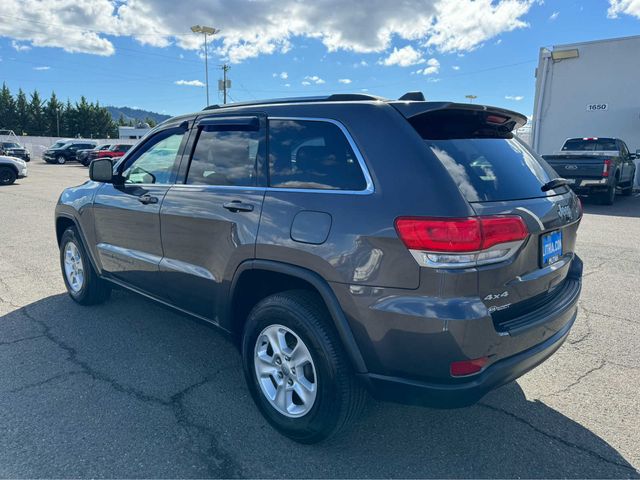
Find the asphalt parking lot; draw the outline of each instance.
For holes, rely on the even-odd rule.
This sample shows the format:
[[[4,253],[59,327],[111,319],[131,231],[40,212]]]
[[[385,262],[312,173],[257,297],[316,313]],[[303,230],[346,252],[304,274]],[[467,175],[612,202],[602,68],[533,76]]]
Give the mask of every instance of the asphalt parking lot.
[[[300,446],[278,435],[264,421],[249,398],[236,349],[212,328],[130,293],[115,291],[111,301],[98,307],[79,307],[66,295],[59,267],[52,212],[61,189],[87,179],[87,169],[76,164],[48,165],[36,159],[30,163],[30,177],[0,191],[0,477],[554,477],[640,477],[640,289],[640,197],[619,198],[613,208],[587,203],[577,249],[586,266],[579,318],[565,346],[541,367],[485,397],[479,405],[465,409],[446,411],[371,402],[367,412],[350,432],[332,441],[314,446]]]

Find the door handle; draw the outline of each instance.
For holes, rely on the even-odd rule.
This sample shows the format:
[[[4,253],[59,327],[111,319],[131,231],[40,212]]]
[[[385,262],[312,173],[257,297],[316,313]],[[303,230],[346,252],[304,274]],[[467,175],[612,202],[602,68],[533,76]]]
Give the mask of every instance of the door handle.
[[[226,209],[232,212],[249,212],[253,211],[254,207],[252,204],[244,203],[238,200],[233,201],[224,203],[223,206]]]
[[[146,194],[139,197],[138,198],[138,199],[141,203],[146,205],[151,204],[157,204],[158,202],[158,198],[154,196],[148,195],[150,194]]]

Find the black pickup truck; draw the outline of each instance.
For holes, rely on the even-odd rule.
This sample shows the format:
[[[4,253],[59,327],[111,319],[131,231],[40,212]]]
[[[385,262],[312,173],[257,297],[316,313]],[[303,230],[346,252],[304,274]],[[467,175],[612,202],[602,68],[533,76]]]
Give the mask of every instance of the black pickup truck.
[[[586,137],[588,138],[571,138],[566,140],[560,152],[552,155],[543,155],[544,159],[554,168],[559,175],[567,180],[570,186],[576,193],[597,196],[604,203],[610,205],[614,203],[617,188],[624,195],[631,195],[633,191],[636,168],[634,161],[638,157],[638,153],[634,154],[630,153],[628,148],[624,141],[616,138]]]

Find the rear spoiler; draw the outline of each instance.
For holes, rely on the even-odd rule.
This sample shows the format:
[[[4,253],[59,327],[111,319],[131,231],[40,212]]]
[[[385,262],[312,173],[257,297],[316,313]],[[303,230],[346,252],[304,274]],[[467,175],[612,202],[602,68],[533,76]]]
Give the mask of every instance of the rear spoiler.
[[[445,102],[400,101],[392,101],[388,103],[401,113],[404,117],[410,120],[421,115],[436,112],[440,112],[450,110],[458,110],[468,112],[486,112],[486,117],[488,122],[501,127],[505,130],[512,131],[523,126],[527,123],[527,117],[521,114],[513,111],[491,106],[472,104]]]

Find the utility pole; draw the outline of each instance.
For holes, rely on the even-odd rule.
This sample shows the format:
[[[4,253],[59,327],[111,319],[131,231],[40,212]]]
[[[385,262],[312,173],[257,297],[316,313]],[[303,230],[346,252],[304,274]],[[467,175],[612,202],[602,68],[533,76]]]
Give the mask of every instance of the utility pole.
[[[212,35],[216,34],[221,31],[212,27],[196,25],[191,27],[192,32],[197,33],[202,33],[204,36],[205,69],[206,91],[206,103],[208,107],[209,103],[209,91],[208,68],[208,64],[207,35]]]
[[[226,64],[223,64],[221,68],[222,68],[223,72],[223,84],[222,82],[223,90],[223,104],[227,104],[227,91],[228,85],[227,76],[227,72],[230,68],[230,66]]]

